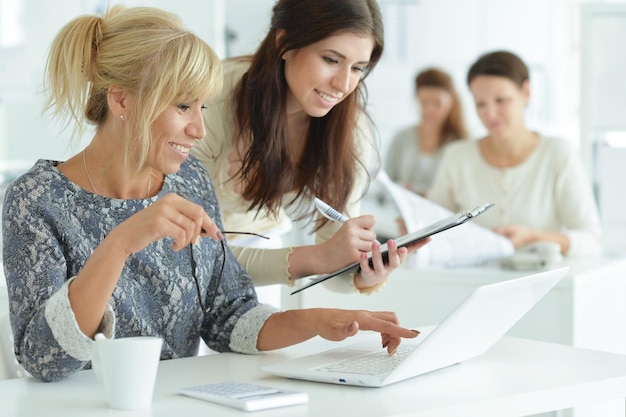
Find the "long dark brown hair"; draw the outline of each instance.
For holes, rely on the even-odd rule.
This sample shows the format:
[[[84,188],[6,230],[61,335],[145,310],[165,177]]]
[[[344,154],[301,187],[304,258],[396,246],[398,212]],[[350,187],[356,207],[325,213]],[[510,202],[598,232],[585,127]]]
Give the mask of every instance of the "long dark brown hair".
[[[415,80],[415,90],[417,93],[421,87],[430,87],[439,88],[444,90],[452,97],[452,105],[449,113],[443,125],[439,139],[438,148],[449,142],[467,137],[467,130],[465,125],[461,103],[452,79],[449,74],[442,70],[437,68],[428,68],[418,73]]]
[[[238,173],[245,184],[242,195],[250,204],[250,209],[266,208],[274,212],[278,211],[285,193],[296,191],[296,197],[288,203],[293,203],[301,197],[317,196],[339,210],[343,210],[354,185],[357,169],[364,168],[369,161],[358,161],[356,146],[367,146],[363,144],[354,144],[358,114],[365,115],[366,90],[362,81],[353,92],[323,117],[311,118],[302,153],[298,160],[293,160],[288,151],[286,136],[287,116],[285,111],[288,92],[282,57],[286,51],[299,49],[341,32],[349,32],[361,36],[373,36],[374,46],[364,77],[372,70],[382,55],[384,42],[382,18],[376,0],[279,0],[273,8],[270,30],[253,56],[250,68],[242,78],[235,92],[236,110],[236,124],[242,129],[235,137],[243,142],[246,153],[242,157],[242,167]],[[283,34],[277,37],[279,29]]]

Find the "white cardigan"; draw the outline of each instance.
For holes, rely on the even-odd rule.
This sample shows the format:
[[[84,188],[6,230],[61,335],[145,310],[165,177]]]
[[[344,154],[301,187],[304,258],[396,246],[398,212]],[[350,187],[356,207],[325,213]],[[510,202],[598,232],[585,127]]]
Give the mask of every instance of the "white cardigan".
[[[489,212],[475,220],[479,224],[490,229],[501,225],[520,224],[539,230],[564,233],[571,239],[568,255],[578,255],[598,252],[601,248],[601,227],[590,183],[578,155],[568,142],[558,139],[541,137],[538,146],[527,159],[515,167],[499,168],[488,164],[483,158],[476,140],[465,140],[450,144],[445,150],[440,166],[428,195],[431,200],[453,211],[464,210],[486,202],[492,202],[496,205]]]
[[[255,232],[263,234],[273,231],[290,227],[289,212],[282,206],[276,216],[264,209],[259,213],[255,210],[248,210],[249,202],[245,201],[234,189],[233,183],[230,179],[228,157],[232,151],[233,141],[236,130],[234,119],[234,102],[233,93],[238,82],[249,67],[249,62],[236,60],[224,61],[224,86],[221,94],[209,102],[203,115],[207,133],[206,137],[192,148],[192,152],[206,167],[213,183],[221,208],[223,223],[226,230]],[[294,248],[286,247],[277,249],[259,248],[239,246],[238,241],[241,236],[232,235],[228,237],[232,251],[253,279],[255,286],[278,284],[294,284],[289,278],[288,267],[288,257]],[[355,134],[356,145],[359,159],[365,163],[369,162],[372,152],[371,128],[364,117],[360,117]],[[368,174],[366,170],[359,167],[352,192],[348,199],[348,203],[345,212],[350,218],[360,215],[360,201],[368,181]],[[355,290],[352,282],[354,274],[345,274],[344,279],[329,279],[326,286],[337,292],[351,292]],[[341,223],[329,222],[315,234],[315,242],[320,243],[328,240],[341,227]],[[295,194],[291,193],[283,198],[285,204],[294,198]],[[368,292],[375,289],[369,289],[361,292]],[[313,207],[311,200],[309,207]]]

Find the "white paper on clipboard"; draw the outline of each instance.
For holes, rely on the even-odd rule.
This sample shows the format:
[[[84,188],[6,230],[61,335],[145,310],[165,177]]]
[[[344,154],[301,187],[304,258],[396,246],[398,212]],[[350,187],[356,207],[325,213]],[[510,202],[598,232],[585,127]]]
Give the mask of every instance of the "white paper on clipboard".
[[[456,228],[447,233],[435,236],[430,243],[419,250],[407,260],[407,265],[418,268],[425,267],[462,267],[473,266],[501,259],[514,253],[514,248],[510,240],[474,222],[470,222],[462,228]],[[382,169],[374,180],[379,190],[382,189],[394,207],[387,206],[384,210],[391,211],[397,210],[397,214],[401,217],[409,233],[419,230],[428,224],[444,217],[451,216],[453,212],[393,182]]]

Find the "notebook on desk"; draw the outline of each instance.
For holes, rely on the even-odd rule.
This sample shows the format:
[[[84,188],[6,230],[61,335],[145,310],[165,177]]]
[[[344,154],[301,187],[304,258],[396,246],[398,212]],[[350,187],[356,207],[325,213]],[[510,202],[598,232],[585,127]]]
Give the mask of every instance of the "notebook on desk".
[[[415,339],[404,340],[396,354],[389,356],[378,341],[359,342],[317,354],[264,366],[263,370],[272,374],[291,378],[338,384],[379,387],[454,365],[478,356],[485,352],[491,347],[566,275],[570,268],[566,267],[478,287],[440,324],[427,334],[421,334]],[[419,309],[416,309],[415,320],[419,320]]]

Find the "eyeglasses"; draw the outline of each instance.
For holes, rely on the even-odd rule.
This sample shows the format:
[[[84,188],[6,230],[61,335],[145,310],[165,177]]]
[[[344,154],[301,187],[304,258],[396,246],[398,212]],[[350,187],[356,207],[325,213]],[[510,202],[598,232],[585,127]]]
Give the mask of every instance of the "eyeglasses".
[[[203,301],[202,292],[196,274],[197,264],[194,257],[192,244],[188,245],[191,267],[192,276],[194,280],[201,309],[205,313],[210,312],[219,288],[226,260],[225,244],[224,240],[220,240],[222,251],[222,261],[216,285],[211,296],[209,305],[205,305]],[[267,236],[251,232],[225,231],[221,231],[222,234],[229,234],[250,235],[265,239],[271,239]]]

